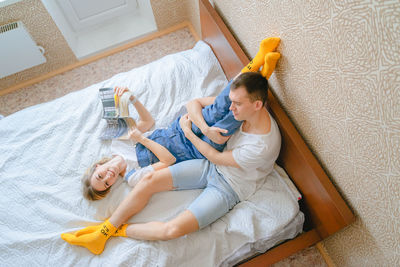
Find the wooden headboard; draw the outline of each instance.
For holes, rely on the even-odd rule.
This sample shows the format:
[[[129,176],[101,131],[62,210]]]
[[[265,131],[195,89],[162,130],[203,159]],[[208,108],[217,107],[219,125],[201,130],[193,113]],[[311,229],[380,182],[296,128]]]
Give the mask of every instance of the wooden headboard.
[[[298,238],[308,238],[310,243],[314,243],[332,234],[345,227],[354,221],[355,217],[330,180],[286,114],[281,107],[279,103],[270,90],[268,98],[269,109],[276,120],[279,126],[282,136],[282,147],[278,162],[286,171],[303,195],[303,201],[302,210],[306,216],[307,229],[306,235]],[[208,0],[199,0],[201,25],[202,31],[202,40],[209,44],[219,61],[228,79],[233,78],[249,61],[249,60],[221,18],[211,5]]]

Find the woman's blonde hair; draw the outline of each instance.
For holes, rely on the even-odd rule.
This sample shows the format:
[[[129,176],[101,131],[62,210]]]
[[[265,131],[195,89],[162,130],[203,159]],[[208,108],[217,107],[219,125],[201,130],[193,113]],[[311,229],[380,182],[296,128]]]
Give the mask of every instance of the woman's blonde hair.
[[[107,157],[105,157],[95,163],[90,167],[87,169],[82,178],[83,192],[84,197],[89,200],[96,201],[94,200],[99,200],[103,198],[107,195],[110,190],[111,186],[106,189],[107,190],[99,191],[97,190],[92,187],[91,182],[91,178],[97,166],[97,165],[101,165],[111,160],[111,158]]]

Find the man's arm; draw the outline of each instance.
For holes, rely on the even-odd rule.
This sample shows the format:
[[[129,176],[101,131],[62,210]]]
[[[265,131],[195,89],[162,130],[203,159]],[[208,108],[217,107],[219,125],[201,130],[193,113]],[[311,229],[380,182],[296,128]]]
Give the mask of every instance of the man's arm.
[[[202,113],[202,109],[206,106],[210,105],[214,103],[215,97],[206,97],[202,98],[199,98],[189,101],[186,105],[187,110],[192,122],[204,133],[205,130],[209,127],[203,117]]]
[[[180,122],[181,127],[184,132],[186,138],[197,148],[199,152],[203,155],[211,162],[217,165],[232,166],[237,168],[241,168],[240,167],[235,160],[233,156],[232,151],[226,151],[220,152],[207,143],[202,140],[193,133],[191,129],[191,122],[188,117],[188,114],[181,117]]]
[[[202,109],[206,106],[213,104],[216,97],[203,97],[205,98],[200,98],[189,101],[186,105],[190,120],[200,129],[202,133],[215,143],[222,144],[226,142],[230,137],[223,136],[219,133],[227,133],[227,130],[216,127],[209,127],[209,126],[204,119],[202,112]]]

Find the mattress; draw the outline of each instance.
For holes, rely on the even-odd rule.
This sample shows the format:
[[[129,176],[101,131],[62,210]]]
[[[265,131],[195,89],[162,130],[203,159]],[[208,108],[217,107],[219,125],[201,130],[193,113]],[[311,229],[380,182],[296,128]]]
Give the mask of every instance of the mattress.
[[[60,238],[60,234],[99,223],[108,218],[131,188],[120,179],[113,187],[108,198],[94,202],[83,199],[80,182],[81,176],[88,166],[110,152],[111,142],[98,139],[106,127],[97,90],[102,87],[127,86],[151,112],[156,122],[155,128],[165,127],[178,116],[185,113],[184,104],[190,99],[218,94],[228,82],[212,50],[201,40],[193,49],[170,55],[151,63],[129,71],[60,98],[19,111],[0,120],[0,206],[2,212],[0,216],[0,257],[4,266],[77,266],[183,266],[228,266],[256,252],[262,252],[284,240],[292,238],[301,232],[304,219],[295,196],[276,169],[265,179],[265,183],[249,200],[239,203],[226,215],[202,230],[171,241],[140,241],[128,238],[114,237],[107,242],[104,252],[100,255],[93,255],[86,248],[69,245]],[[201,191],[197,190],[162,192],[155,195],[144,210],[130,219],[131,223],[170,219],[186,208]],[[132,117],[137,118],[135,111],[131,110]]]

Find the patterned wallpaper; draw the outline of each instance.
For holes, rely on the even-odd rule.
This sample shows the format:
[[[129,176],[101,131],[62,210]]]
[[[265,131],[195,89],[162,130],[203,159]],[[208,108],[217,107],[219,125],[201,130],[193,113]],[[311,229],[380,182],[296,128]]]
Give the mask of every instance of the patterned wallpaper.
[[[259,41],[268,36],[279,36],[282,40],[279,50],[282,56],[270,81],[272,89],[338,189],[357,215],[357,222],[322,242],[335,263],[339,266],[400,266],[400,5],[400,1],[346,0],[258,0],[214,0],[215,7],[250,57],[257,53]]]
[[[199,8],[197,0],[189,0],[191,1],[183,0],[162,0],[164,1],[156,0],[151,0],[151,3],[157,26],[159,30],[161,30],[175,25],[184,21],[190,21],[195,28],[197,32],[201,32],[200,31]]]
[[[0,9],[0,25],[20,20],[22,21],[34,40],[45,49],[45,55],[47,62],[40,65],[0,79],[0,90],[10,87],[18,83],[32,79],[41,75],[63,67],[78,61],[59,30],[40,0],[26,0],[1,8]]]

